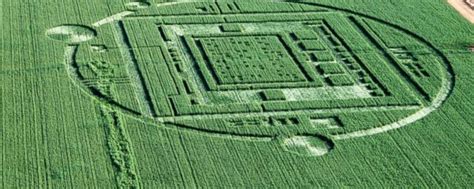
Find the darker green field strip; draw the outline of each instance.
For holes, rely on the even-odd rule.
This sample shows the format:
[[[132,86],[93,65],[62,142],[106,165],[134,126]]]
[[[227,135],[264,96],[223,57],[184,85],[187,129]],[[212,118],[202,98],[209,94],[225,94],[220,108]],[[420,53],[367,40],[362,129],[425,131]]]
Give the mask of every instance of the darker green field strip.
[[[120,115],[115,112],[108,110],[104,107],[100,108],[103,123],[102,123],[105,128],[106,132],[106,139],[110,157],[112,164],[114,168],[116,181],[119,188],[139,188],[139,180],[136,171],[135,159],[131,147],[129,137],[125,130],[125,126],[121,120]]]

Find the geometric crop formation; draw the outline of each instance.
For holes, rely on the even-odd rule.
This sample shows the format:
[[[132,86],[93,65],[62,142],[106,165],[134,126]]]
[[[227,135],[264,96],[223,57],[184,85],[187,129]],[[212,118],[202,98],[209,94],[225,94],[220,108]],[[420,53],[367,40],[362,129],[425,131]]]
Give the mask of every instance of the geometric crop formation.
[[[31,1],[0,1],[0,148],[0,188],[317,188],[343,188],[349,186],[369,188],[387,188],[413,185],[417,188],[462,188],[473,185],[473,113],[474,29],[468,19],[474,19],[473,0],[232,0],[88,0]]]
[[[333,140],[366,136],[405,126],[425,116],[440,106],[450,93],[452,76],[445,58],[435,47],[414,33],[385,21],[358,13],[311,3],[297,2],[226,1],[222,2],[189,2],[162,4],[156,7],[144,2],[129,5],[136,11],[122,12],[94,23],[95,28],[77,25],[62,25],[48,30],[47,34],[50,38],[66,42],[65,56],[67,69],[71,79],[88,94],[101,101],[103,105],[147,123],[182,129],[207,135],[254,140],[280,141],[286,150],[303,155],[316,156],[324,155],[335,146]]]
[[[442,104],[451,90],[451,75],[444,57],[431,44],[415,34],[382,20],[332,7],[326,7],[311,3],[291,2],[225,1],[221,2],[185,2],[151,6],[144,2],[130,5],[136,12],[122,12],[94,23],[96,30],[84,26],[64,25],[50,29],[47,33],[51,38],[62,40],[69,44],[65,50],[70,78],[92,96],[102,101],[104,105],[125,113],[137,119],[154,124],[183,129],[215,136],[257,140],[279,140],[287,151],[310,156],[322,156],[334,147],[334,140],[366,136],[405,126],[425,116]],[[380,115],[387,115],[387,119],[379,120]],[[78,37],[70,37],[71,30]]]

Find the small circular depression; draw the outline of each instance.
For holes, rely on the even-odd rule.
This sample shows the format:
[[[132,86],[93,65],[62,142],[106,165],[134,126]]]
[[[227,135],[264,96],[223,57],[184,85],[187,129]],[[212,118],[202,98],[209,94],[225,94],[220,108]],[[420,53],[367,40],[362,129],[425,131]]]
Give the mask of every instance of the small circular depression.
[[[323,136],[313,135],[315,136],[311,136],[307,135],[309,136],[295,136],[288,138],[284,139],[282,144],[286,150],[291,152],[294,153],[305,156],[322,156],[326,154],[331,151],[334,147],[334,143],[328,138]]]
[[[60,41],[67,43],[81,43],[92,39],[96,37],[96,31],[90,27],[78,25],[62,25],[50,29],[46,31],[46,35],[50,38],[55,40]]]
[[[127,9],[132,10],[136,10],[148,8],[151,4],[147,2],[141,1],[133,1],[126,4]]]

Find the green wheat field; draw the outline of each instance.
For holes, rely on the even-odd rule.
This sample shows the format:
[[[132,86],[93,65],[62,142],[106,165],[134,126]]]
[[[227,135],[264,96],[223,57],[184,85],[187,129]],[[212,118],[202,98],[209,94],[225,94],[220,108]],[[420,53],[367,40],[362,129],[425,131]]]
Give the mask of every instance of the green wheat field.
[[[345,187],[368,188],[468,188],[474,185],[474,26],[444,0],[94,0],[27,0],[23,1],[1,0],[0,5],[0,188],[340,188]]]

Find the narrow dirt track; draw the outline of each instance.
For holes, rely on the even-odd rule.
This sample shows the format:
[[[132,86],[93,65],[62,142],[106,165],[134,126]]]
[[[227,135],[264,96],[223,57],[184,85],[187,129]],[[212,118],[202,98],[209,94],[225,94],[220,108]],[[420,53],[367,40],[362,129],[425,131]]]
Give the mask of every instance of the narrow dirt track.
[[[472,23],[474,24],[474,10],[473,10],[469,7],[465,1],[466,0],[448,0],[448,3],[452,5],[460,14]]]

